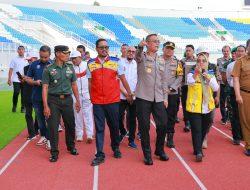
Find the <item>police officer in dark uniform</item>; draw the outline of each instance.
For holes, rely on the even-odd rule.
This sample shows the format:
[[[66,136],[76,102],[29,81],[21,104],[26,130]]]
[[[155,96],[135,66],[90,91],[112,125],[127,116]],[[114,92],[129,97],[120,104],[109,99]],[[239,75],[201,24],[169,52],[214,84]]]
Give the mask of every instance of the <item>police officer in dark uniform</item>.
[[[51,145],[51,153],[50,162],[56,162],[58,158],[59,151],[58,150],[58,128],[60,121],[61,115],[64,122],[65,127],[65,131],[67,150],[73,155],[78,155],[78,151],[75,147],[75,141],[74,143],[75,135],[75,122],[73,106],[73,100],[71,95],[73,90],[76,101],[75,106],[78,113],[80,109],[79,97],[78,90],[76,82],[76,77],[74,69],[72,64],[68,63],[70,52],[68,47],[63,45],[59,45],[54,48],[55,55],[55,59],[54,63],[50,65],[44,70],[42,84],[43,82],[43,94],[44,114],[47,119]]]
[[[167,113],[168,117],[167,126],[167,141],[166,145],[170,148],[174,148],[175,147],[173,139],[174,133],[175,132],[174,128],[178,110],[178,102],[179,97],[178,90],[181,85],[182,80],[183,76],[183,72],[182,65],[177,59],[174,55],[175,44],[172,42],[167,41],[169,42],[164,43],[163,46],[163,54],[162,56],[165,61],[165,70],[166,80],[167,80],[165,84],[167,84],[164,88],[168,90],[168,102]]]

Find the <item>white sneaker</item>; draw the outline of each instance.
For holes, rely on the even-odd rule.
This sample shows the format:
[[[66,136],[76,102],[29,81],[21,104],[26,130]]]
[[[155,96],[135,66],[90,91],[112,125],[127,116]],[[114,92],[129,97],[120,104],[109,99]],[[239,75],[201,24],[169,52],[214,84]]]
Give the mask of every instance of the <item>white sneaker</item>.
[[[59,124],[58,131],[58,132],[62,132],[63,130],[62,126]]]
[[[47,140],[43,135],[36,144],[36,145],[41,146],[45,144]]]
[[[49,152],[51,149],[50,141],[48,140],[47,139],[46,148]]]
[[[78,142],[82,142],[83,140],[83,138],[81,137],[77,137],[76,140]]]

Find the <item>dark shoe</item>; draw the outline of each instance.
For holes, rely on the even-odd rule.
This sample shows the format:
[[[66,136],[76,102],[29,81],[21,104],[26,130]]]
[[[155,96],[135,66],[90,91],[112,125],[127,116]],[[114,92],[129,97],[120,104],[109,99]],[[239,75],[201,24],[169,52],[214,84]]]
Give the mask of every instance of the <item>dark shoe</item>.
[[[139,131],[137,134],[137,138],[140,142],[141,138],[141,133]]]
[[[122,155],[119,149],[115,149],[117,150],[114,150],[114,158],[121,158],[122,156]]]
[[[175,148],[174,142],[173,139],[174,133],[168,133],[167,136],[167,141],[166,146],[170,148]]]
[[[58,157],[56,156],[51,156],[49,159],[50,162],[56,162],[58,159]]]
[[[244,152],[246,156],[250,156],[250,149],[246,150],[244,151],[246,152]]]
[[[167,154],[163,152],[161,153],[155,152],[155,155],[160,157],[158,158],[162,161],[168,161],[169,159],[170,158],[166,155]]]
[[[14,106],[13,105],[12,112],[16,112],[16,107]]]
[[[121,134],[120,137],[120,142],[122,142],[127,133],[127,131],[125,134]]]
[[[227,120],[223,119],[221,119],[221,125],[226,125],[227,124]]]
[[[95,157],[91,164],[91,166],[96,166],[102,164],[100,163],[104,163],[105,159],[104,157],[100,156],[99,157]]]
[[[137,146],[134,142],[134,141],[130,142],[129,143],[128,145],[130,148],[137,149]]]
[[[202,162],[203,155],[200,153],[196,155],[196,162]]]
[[[146,157],[148,158],[144,158],[144,164],[147,165],[153,165],[153,162],[151,157]]]
[[[73,155],[79,155],[79,154],[76,148],[72,148],[74,149],[69,150],[70,154]]]
[[[233,145],[240,145],[240,140],[235,140],[234,138],[233,143]]]

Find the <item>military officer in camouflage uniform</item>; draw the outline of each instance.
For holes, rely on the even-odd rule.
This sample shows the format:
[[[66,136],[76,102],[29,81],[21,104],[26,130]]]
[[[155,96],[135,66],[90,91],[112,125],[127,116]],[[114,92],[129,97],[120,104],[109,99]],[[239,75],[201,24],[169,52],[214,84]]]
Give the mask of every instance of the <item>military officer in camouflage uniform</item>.
[[[73,90],[76,101],[75,106],[78,113],[80,109],[79,96],[76,81],[76,77],[74,69],[72,64],[68,63],[69,57],[70,52],[67,46],[59,45],[61,46],[55,46],[54,53],[55,51],[55,59],[54,63],[50,65],[45,69],[43,73],[43,77],[42,81],[43,87],[42,95],[44,107],[44,114],[47,119],[48,126],[50,138],[51,148],[51,153],[50,162],[56,162],[58,158],[59,151],[58,150],[58,128],[60,121],[61,115],[64,122],[65,127],[65,131],[67,150],[73,155],[78,155],[75,145],[74,138],[75,140],[75,122],[73,106],[73,100],[71,95]]]
[[[165,72],[166,82],[164,87],[168,92],[168,102],[167,113],[168,117],[167,128],[167,141],[166,145],[170,148],[174,148],[175,147],[173,139],[174,133],[175,132],[174,128],[175,124],[175,120],[177,116],[178,108],[178,101],[179,97],[178,90],[181,85],[183,77],[183,71],[181,62],[178,61],[174,55],[175,44],[172,42],[167,42],[163,44],[163,54],[162,56],[165,61]]]

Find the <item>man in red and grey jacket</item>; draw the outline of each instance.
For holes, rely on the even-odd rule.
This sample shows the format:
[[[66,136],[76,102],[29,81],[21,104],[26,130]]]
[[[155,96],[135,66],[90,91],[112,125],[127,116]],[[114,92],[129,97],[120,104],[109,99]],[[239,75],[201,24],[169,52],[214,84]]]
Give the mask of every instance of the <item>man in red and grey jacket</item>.
[[[121,81],[129,97],[128,101],[133,101],[132,94],[129,86],[124,74],[124,66],[120,64],[118,58],[109,56],[109,47],[107,41],[104,39],[100,39],[96,41],[96,50],[98,55],[95,59],[91,59],[88,63],[87,75],[89,79],[90,98],[93,105],[93,109],[95,125],[96,133],[96,150],[97,152],[93,161],[91,165],[94,166],[98,165],[104,162],[105,158],[105,155],[103,151],[104,138],[105,120],[106,119],[110,130],[111,146],[114,153],[114,158],[121,158],[121,153],[119,149],[119,113],[120,91],[120,81]]]

